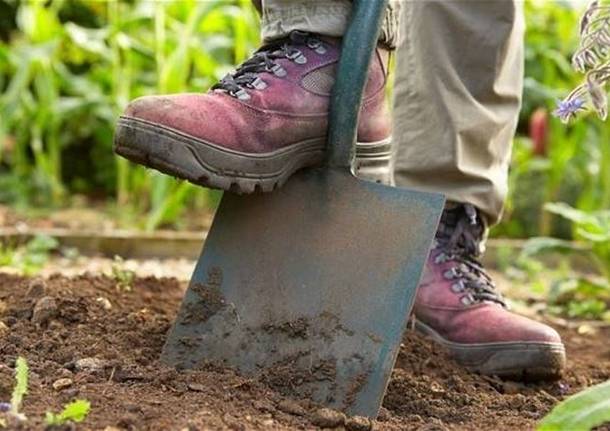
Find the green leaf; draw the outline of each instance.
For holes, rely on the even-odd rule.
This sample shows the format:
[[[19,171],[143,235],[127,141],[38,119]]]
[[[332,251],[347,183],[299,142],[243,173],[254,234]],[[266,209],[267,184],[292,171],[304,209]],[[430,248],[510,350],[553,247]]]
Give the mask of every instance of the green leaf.
[[[26,359],[22,357],[18,357],[16,361],[16,366],[15,370],[16,382],[15,386],[13,389],[11,400],[11,413],[18,414],[24,396],[27,392],[28,384],[28,378],[29,370]]]
[[[610,422],[610,381],[591,387],[570,397],[556,406],[542,421],[537,429],[539,431],[557,431],[561,430],[580,431],[587,431],[606,422]]]
[[[37,235],[28,242],[26,246],[28,253],[47,253],[57,248],[59,244],[58,240],[56,238],[42,234]]]
[[[64,408],[61,413],[57,414],[50,412],[45,412],[45,420],[48,425],[61,425],[70,422],[81,422],[86,419],[91,407],[89,400],[76,400],[64,406]]]
[[[528,240],[524,245],[522,251],[522,257],[529,257],[546,252],[559,252],[564,253],[578,250],[572,242],[555,238],[547,237],[536,237]]]
[[[544,209],[550,212],[561,216],[577,224],[584,224],[592,222],[593,217],[585,212],[574,208],[567,204],[562,202],[557,202],[555,203],[549,203],[545,204]]]

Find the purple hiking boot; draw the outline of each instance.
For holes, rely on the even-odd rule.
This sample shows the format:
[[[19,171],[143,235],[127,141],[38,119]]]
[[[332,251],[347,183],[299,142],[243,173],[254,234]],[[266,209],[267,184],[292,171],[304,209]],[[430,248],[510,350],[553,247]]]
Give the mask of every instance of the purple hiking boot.
[[[286,39],[264,46],[232,74],[226,76],[207,93],[198,93],[143,97],[131,102],[119,120],[114,139],[116,153],[133,161],[196,184],[241,193],[250,193],[256,190],[268,192],[281,185],[296,171],[305,167],[318,165],[324,160],[329,100],[340,52],[340,40],[294,31]],[[372,62],[364,96],[357,139],[369,148],[386,148],[390,139],[391,125],[385,98],[388,52],[379,47]]]
[[[414,308],[414,322],[417,329],[445,347],[456,361],[470,370],[484,374],[520,380],[554,379],[560,377],[565,364],[565,349],[557,332],[547,325],[510,312],[501,296],[496,290],[492,281],[478,260],[485,227],[476,209],[472,205],[452,204],[445,209],[419,289]]]

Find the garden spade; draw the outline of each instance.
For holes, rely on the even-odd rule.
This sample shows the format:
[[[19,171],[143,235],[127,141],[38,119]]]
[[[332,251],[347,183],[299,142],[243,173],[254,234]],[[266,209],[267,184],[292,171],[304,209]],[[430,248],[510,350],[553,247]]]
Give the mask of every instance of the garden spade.
[[[351,173],[355,145],[357,119],[368,67],[376,43],[385,0],[354,0],[351,20],[345,37],[331,104],[327,162],[325,167],[304,170],[296,174],[281,188],[271,193],[242,196],[225,193],[219,207],[176,320],[163,351],[163,361],[179,368],[194,368],[210,362],[232,367],[247,375],[258,375],[279,391],[294,397],[304,397],[353,415],[377,416],[444,202],[444,196],[391,187],[358,179]]]

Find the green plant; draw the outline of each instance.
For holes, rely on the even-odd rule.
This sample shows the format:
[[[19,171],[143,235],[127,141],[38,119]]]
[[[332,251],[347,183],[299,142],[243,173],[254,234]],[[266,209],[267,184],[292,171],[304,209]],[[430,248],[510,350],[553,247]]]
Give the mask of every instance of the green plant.
[[[602,120],[606,120],[608,113],[608,102],[606,85],[610,80],[610,5],[604,0],[593,0],[583,15],[580,24],[580,32],[581,40],[578,49],[572,59],[573,67],[580,72],[585,73],[585,82],[577,87],[559,104],[555,114],[566,123],[578,113],[584,110],[587,100]]]
[[[86,419],[91,407],[90,402],[86,400],[76,400],[67,404],[66,404],[61,412],[57,414],[47,411],[45,414],[45,422],[49,425],[62,425],[71,422],[81,422]]]
[[[140,226],[149,229],[175,223],[187,208],[206,208],[215,206],[217,194],[136,166],[112,154],[112,136],[116,118],[131,99],[148,94],[187,91],[203,92],[236,63],[241,62],[258,43],[258,20],[249,0],[176,0],[160,2],[137,0],[130,2],[83,0],[51,0],[44,2],[19,2],[0,0],[1,9],[10,17],[0,23],[0,73],[0,168],[0,199],[21,206],[64,205],[70,192],[114,195],[121,209],[147,216]]]
[[[0,266],[8,267],[12,268],[25,275],[33,275],[40,271],[48,260],[52,251],[56,250],[59,244],[55,238],[45,235],[37,235],[25,244],[20,246],[0,245]]]
[[[10,403],[0,403],[0,411],[4,412],[8,417],[0,418],[0,426],[5,427],[7,426],[7,419],[22,422],[27,420],[26,416],[22,413],[20,411],[24,395],[27,394],[29,370],[26,359],[22,357],[18,357],[15,366],[15,385],[12,392]]]
[[[10,420],[14,420],[22,422],[27,420],[26,416],[20,411],[24,396],[28,393],[29,368],[26,359],[22,357],[18,357],[16,361],[15,370],[15,385],[12,392],[10,403],[0,403],[0,411],[4,412]],[[90,411],[90,402],[86,400],[77,400],[65,405],[62,411],[58,414],[46,411],[45,418],[47,425],[62,425],[71,422],[80,422],[84,420]],[[5,428],[8,424],[7,418],[0,418],[0,426]]]
[[[610,280],[610,210],[588,211],[579,210],[564,203],[549,203],[545,205],[545,209],[551,213],[558,215],[572,222],[574,231],[575,238],[583,242],[587,245],[587,252],[591,258],[595,263],[598,270],[604,276],[606,280]]]
[[[569,224],[542,210],[545,202],[564,201],[582,210],[596,210],[610,207],[610,148],[604,144],[610,140],[610,126],[588,115],[580,121],[567,125],[561,123],[560,119],[550,116],[535,117],[534,113],[547,113],[553,110],[557,100],[579,84],[580,78],[574,73],[569,60],[579,45],[577,29],[580,9],[576,2],[549,2],[541,0],[524,2],[528,19],[525,45],[526,75],[524,83],[524,97],[518,136],[515,142],[509,180],[509,193],[504,221],[492,234],[499,236],[525,237],[532,236],[557,236],[566,239],[570,237]],[[526,129],[533,125],[539,131],[543,129],[544,140]]]
[[[551,252],[568,253],[577,253],[581,256],[585,256],[588,262],[593,263],[598,275],[594,276],[564,277],[554,282],[549,294],[549,302],[571,317],[588,318],[601,318],[610,320],[610,211],[606,210],[593,211],[589,212],[576,209],[564,203],[547,203],[544,208],[552,214],[559,215],[573,224],[574,237],[580,241],[579,243],[544,237],[530,239],[526,244],[523,251],[523,258],[530,258],[539,254]]]
[[[123,258],[118,255],[114,257],[113,263],[111,268],[112,276],[116,282],[117,289],[128,292],[132,290],[133,286],[133,282],[135,278],[135,272],[126,268],[125,267]]]
[[[25,421],[25,416],[20,411],[20,410],[24,395],[27,394],[28,387],[29,369],[26,359],[22,357],[18,357],[16,361],[15,375],[16,383],[13,389],[10,405],[11,404],[10,414]]]
[[[555,406],[551,412],[542,420],[536,431],[560,431],[564,430],[577,431],[588,431],[594,428],[610,421],[610,381],[588,388],[572,396]]]

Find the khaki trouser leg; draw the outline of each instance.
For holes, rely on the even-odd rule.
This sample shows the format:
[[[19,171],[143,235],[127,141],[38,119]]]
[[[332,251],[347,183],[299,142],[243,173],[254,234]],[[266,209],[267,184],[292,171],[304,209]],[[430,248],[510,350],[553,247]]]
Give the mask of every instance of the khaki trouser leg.
[[[517,0],[417,0],[403,2],[402,32],[397,53],[394,114],[394,141],[396,146],[395,177],[397,185],[424,190],[444,193],[450,201],[471,203],[484,212],[490,224],[496,223],[500,218],[507,191],[507,178],[511,147],[521,101],[523,73],[523,17],[522,4]]]
[[[351,1],[347,0],[262,0],[262,37],[265,42],[285,36],[295,29],[333,37],[339,37],[343,36],[351,12]],[[385,14],[379,41],[390,48],[396,47],[398,39],[398,32],[400,13],[400,7],[403,2],[399,0],[390,0]],[[254,0],[255,5],[261,6],[261,0]]]
[[[500,219],[507,190],[507,177],[512,141],[520,107],[523,75],[523,12],[520,0],[389,0],[380,40],[390,47],[397,47],[394,118],[395,126],[394,140],[396,145],[395,176],[397,185],[445,194],[450,201],[472,203],[484,212],[491,225]],[[262,35],[266,41],[285,36],[292,30],[302,30],[332,36],[343,36],[352,3],[348,0],[262,0]]]

